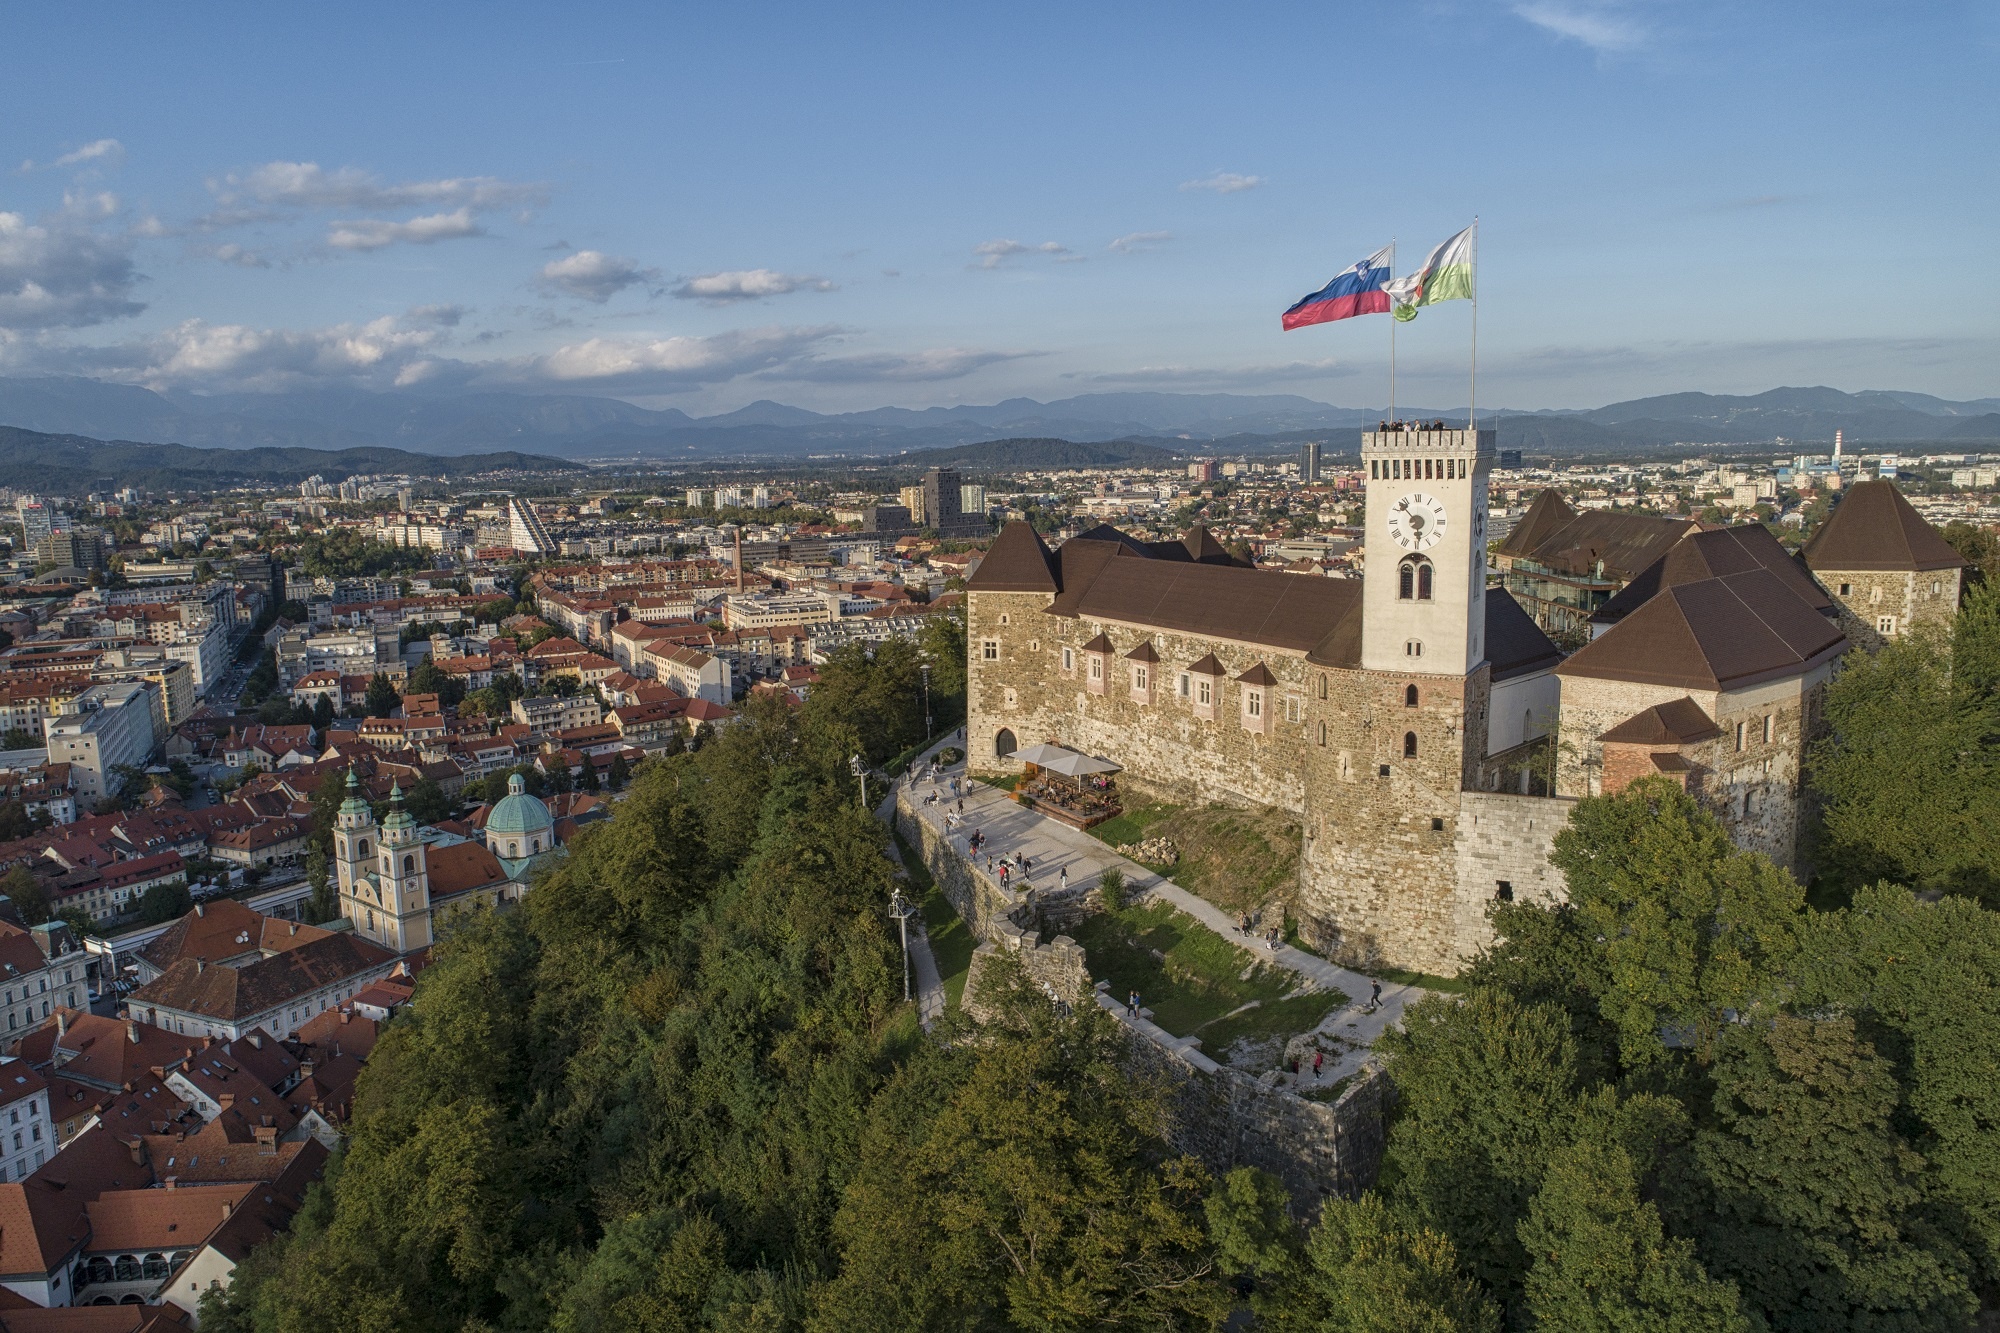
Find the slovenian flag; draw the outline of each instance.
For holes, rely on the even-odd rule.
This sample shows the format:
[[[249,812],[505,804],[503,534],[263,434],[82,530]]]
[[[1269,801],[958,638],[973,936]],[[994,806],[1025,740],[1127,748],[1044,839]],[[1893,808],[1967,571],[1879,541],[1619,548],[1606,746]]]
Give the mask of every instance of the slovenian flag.
[[[1389,312],[1392,306],[1384,289],[1390,278],[1393,250],[1392,246],[1382,249],[1338,275],[1322,289],[1303,298],[1283,314],[1282,323],[1285,330],[1367,314]]]

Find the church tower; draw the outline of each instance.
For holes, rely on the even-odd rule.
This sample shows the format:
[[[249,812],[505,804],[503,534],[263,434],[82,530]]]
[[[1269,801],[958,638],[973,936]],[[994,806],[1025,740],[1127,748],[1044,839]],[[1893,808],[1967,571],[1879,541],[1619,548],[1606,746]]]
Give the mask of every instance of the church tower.
[[[400,952],[407,952],[430,945],[431,915],[426,844],[420,839],[416,822],[404,805],[399,783],[391,787],[390,812],[381,825],[377,879],[391,926],[389,935],[381,942]]]
[[[338,810],[332,835],[337,885],[344,906],[357,882],[369,873],[377,834],[372,810],[362,795],[356,774],[350,766],[345,779],[346,796]],[[351,917],[359,925],[359,917]]]
[[[1408,429],[1362,433],[1362,463],[1366,488],[1366,548],[1362,665],[1365,670],[1396,674],[1470,675],[1485,659],[1487,492],[1496,436],[1492,430]]]

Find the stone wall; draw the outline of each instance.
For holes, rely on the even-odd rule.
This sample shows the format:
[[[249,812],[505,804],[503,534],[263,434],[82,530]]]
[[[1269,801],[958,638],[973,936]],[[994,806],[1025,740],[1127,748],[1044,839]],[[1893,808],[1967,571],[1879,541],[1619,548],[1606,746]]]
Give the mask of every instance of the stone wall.
[[[1282,1085],[1275,1072],[1259,1077],[1218,1064],[1200,1051],[1198,1040],[1174,1037],[1148,1021],[1123,1019],[1129,1039],[1129,1066],[1135,1077],[1160,1079],[1173,1115],[1169,1141],[1219,1174],[1243,1165],[1265,1170],[1283,1181],[1300,1216],[1313,1217],[1330,1195],[1352,1196],[1373,1183],[1383,1152],[1386,1111],[1394,1095],[1387,1078],[1374,1069],[1365,1070],[1332,1104],[1303,1098]],[[1097,1001],[1084,950],[1066,935],[1043,942],[1039,926],[1048,918],[1086,910],[1086,891],[1019,892],[1001,887],[923,816],[911,790],[897,790],[897,828],[981,942],[974,953],[965,991],[967,1013],[982,1018],[978,1000],[982,976],[1005,951],[1018,958],[1029,979],[1053,999],[1074,1004]]]
[[[1302,816],[1298,917],[1304,938],[1346,962],[1392,964],[1448,975],[1485,937],[1460,935],[1454,840],[1460,790],[1489,784],[1484,762],[1491,683],[1485,667],[1468,676],[1327,669],[1294,652],[1119,623],[1048,615],[1046,594],[974,592],[967,598],[970,649],[968,751],[973,769],[1005,769],[997,748],[1053,741],[1111,758],[1136,779],[1177,802],[1267,806]],[[1211,715],[1178,691],[1183,670],[1211,652],[1225,668]],[[1260,662],[1274,677],[1261,726],[1246,725],[1238,676]],[[1148,692],[1135,690],[1130,652],[1143,642],[1153,649]],[[1084,647],[1101,633],[1114,645],[1095,679]]]
[[[1899,637],[1918,627],[1948,628],[1957,611],[1961,594],[1961,569],[1924,571],[1852,571],[1814,570],[1815,576],[1837,604],[1842,630],[1854,645],[1875,652],[1889,639]],[[1879,628],[1883,617],[1893,617],[1893,627],[1885,633]]]
[[[1567,824],[1574,800],[1491,792],[1462,792],[1454,848],[1459,895],[1454,904],[1459,937],[1489,943],[1493,937],[1485,912],[1495,899],[1550,906],[1563,900],[1566,892],[1563,876],[1548,860],[1556,836]]]
[[[1276,1073],[1258,1076],[1217,1064],[1184,1042],[1153,1040],[1142,1025],[1129,1033],[1131,1067],[1137,1076],[1158,1079],[1167,1095],[1172,1119],[1168,1137],[1172,1146],[1195,1157],[1217,1175],[1239,1167],[1254,1167],[1280,1179],[1290,1194],[1295,1215],[1310,1221],[1331,1196],[1353,1197],[1375,1183],[1384,1150],[1387,1113],[1396,1095],[1388,1077],[1375,1068],[1364,1069],[1333,1103],[1309,1100],[1280,1085]]]

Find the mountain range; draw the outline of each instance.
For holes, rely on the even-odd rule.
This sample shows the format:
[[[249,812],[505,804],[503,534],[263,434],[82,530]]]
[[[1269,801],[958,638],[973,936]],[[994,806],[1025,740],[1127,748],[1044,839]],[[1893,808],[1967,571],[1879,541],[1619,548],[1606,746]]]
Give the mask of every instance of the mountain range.
[[[1382,419],[1380,407],[1340,407],[1297,395],[1186,394],[1159,392],[1094,393],[1046,402],[1021,397],[990,404],[821,414],[764,399],[727,413],[697,418],[675,408],[648,409],[613,398],[573,394],[378,392],[330,387],[259,394],[199,394],[76,378],[0,378],[0,425],[97,439],[239,450],[384,448],[445,456],[510,451],[573,459],[678,459],[886,457],[1008,438],[1097,443],[1125,440],[1171,450],[1271,451],[1326,434],[1337,451],[1352,441],[1338,438]],[[1805,387],[1737,397],[1685,391],[1584,410],[1493,410],[1481,422],[1498,426],[1502,447],[1569,453],[1711,443],[1754,444],[1782,439],[1823,448],[1842,429],[1853,446],[1926,442],[1978,444],[2000,440],[2000,397],[1957,402],[1918,393]],[[1459,420],[1465,409],[1411,407],[1405,418]]]

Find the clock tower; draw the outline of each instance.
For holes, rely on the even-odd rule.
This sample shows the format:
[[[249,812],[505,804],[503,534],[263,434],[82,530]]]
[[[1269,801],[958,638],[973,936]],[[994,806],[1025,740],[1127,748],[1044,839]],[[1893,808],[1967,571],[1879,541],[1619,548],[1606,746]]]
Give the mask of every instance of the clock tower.
[[[1361,453],[1366,493],[1364,612],[1362,664],[1366,670],[1397,674],[1470,675],[1485,658],[1485,607],[1488,479],[1495,451],[1493,430],[1405,429],[1363,432]]]

